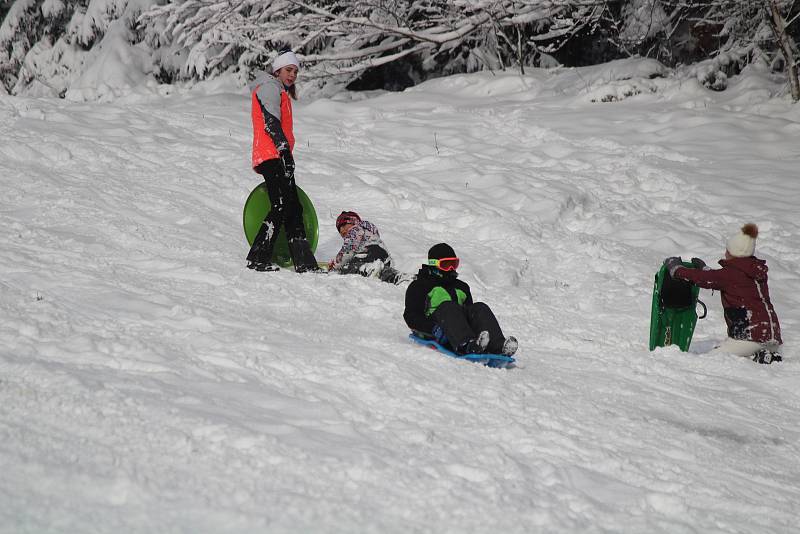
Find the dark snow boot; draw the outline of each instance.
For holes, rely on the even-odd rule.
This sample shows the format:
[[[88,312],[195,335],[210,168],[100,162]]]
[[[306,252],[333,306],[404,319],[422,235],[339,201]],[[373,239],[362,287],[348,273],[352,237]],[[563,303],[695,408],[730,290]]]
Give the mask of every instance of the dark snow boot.
[[[469,322],[474,332],[488,331],[490,338],[487,349],[487,352],[494,354],[502,353],[505,338],[496,318],[489,306],[482,302],[476,302],[466,308]]]
[[[486,352],[486,347],[489,342],[490,336],[488,331],[481,331],[476,338],[468,340],[468,341],[460,345],[456,350],[457,353],[462,354],[481,354]]]
[[[518,349],[518,342],[516,338],[512,336],[508,336],[505,340],[502,346],[501,354],[508,356],[513,356]]]
[[[384,267],[381,271],[379,277],[382,281],[393,284],[398,285],[405,282],[409,282],[413,280],[415,276],[400,272],[392,267]]]
[[[261,272],[268,272],[279,271],[280,269],[278,265],[271,263],[266,263],[253,261],[249,261],[246,268]]]
[[[782,357],[780,353],[771,351],[766,349],[761,349],[754,354],[753,361],[762,364],[769,364],[782,361]]]
[[[322,272],[322,270],[318,265],[315,257],[307,240],[303,238],[297,238],[289,241],[289,248],[294,268],[297,273],[314,272]]]
[[[247,262],[247,267],[259,271],[268,271],[277,270],[277,267],[271,261],[275,243],[277,239],[277,227],[275,223],[271,218],[275,212],[270,212],[262,223],[250,249],[246,258]]]
[[[416,279],[416,275],[411,274],[398,271],[392,267],[384,267],[380,274],[379,278],[385,282],[399,285],[405,282],[410,282]]]

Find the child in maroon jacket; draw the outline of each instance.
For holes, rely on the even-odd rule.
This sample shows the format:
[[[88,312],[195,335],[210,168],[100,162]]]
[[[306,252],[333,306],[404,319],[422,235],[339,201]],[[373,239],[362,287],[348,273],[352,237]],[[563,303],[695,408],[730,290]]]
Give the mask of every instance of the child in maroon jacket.
[[[722,268],[714,270],[706,266],[704,262],[696,257],[692,259],[693,268],[683,267],[680,258],[672,257],[664,260],[671,276],[687,280],[701,287],[719,290],[728,329],[728,338],[711,353],[725,353],[752,358],[760,363],[769,363],[782,360],[779,349],[782,342],[779,323],[769,295],[766,261],[754,256],[758,228],[755,224],[749,223],[727,241],[725,259],[718,261]]]

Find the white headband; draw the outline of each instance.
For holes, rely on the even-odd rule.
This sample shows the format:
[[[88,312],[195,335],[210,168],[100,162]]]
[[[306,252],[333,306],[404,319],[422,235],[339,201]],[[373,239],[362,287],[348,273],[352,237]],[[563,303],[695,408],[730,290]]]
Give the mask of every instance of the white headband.
[[[272,72],[274,73],[279,70],[279,69],[288,65],[293,65],[299,68],[299,61],[297,57],[293,51],[290,50],[280,54],[273,60],[272,65]]]

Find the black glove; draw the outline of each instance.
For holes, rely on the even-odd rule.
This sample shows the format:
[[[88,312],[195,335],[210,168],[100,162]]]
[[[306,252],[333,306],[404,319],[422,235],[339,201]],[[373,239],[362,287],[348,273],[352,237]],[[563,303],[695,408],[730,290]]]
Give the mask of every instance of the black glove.
[[[694,257],[691,259],[691,263],[694,268],[697,269],[705,270],[707,268],[706,264],[703,260],[699,258]]]
[[[682,259],[679,257],[667,257],[663,263],[666,267],[671,277],[674,277],[674,274],[677,269],[683,266],[682,263]]]

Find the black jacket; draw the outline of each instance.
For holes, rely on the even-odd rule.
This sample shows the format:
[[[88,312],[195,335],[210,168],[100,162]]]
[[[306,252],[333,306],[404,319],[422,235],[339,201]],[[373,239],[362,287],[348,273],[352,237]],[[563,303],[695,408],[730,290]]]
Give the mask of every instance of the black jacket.
[[[403,316],[406,323],[411,330],[428,334],[432,333],[435,322],[432,316],[428,317],[425,313],[430,305],[429,293],[436,287],[442,287],[450,293],[454,301],[457,301],[454,290],[459,289],[465,293],[467,297],[464,306],[472,305],[473,301],[469,285],[453,276],[442,275],[435,267],[423,266],[419,271],[417,279],[412,282],[407,289],[405,297],[405,310]]]

